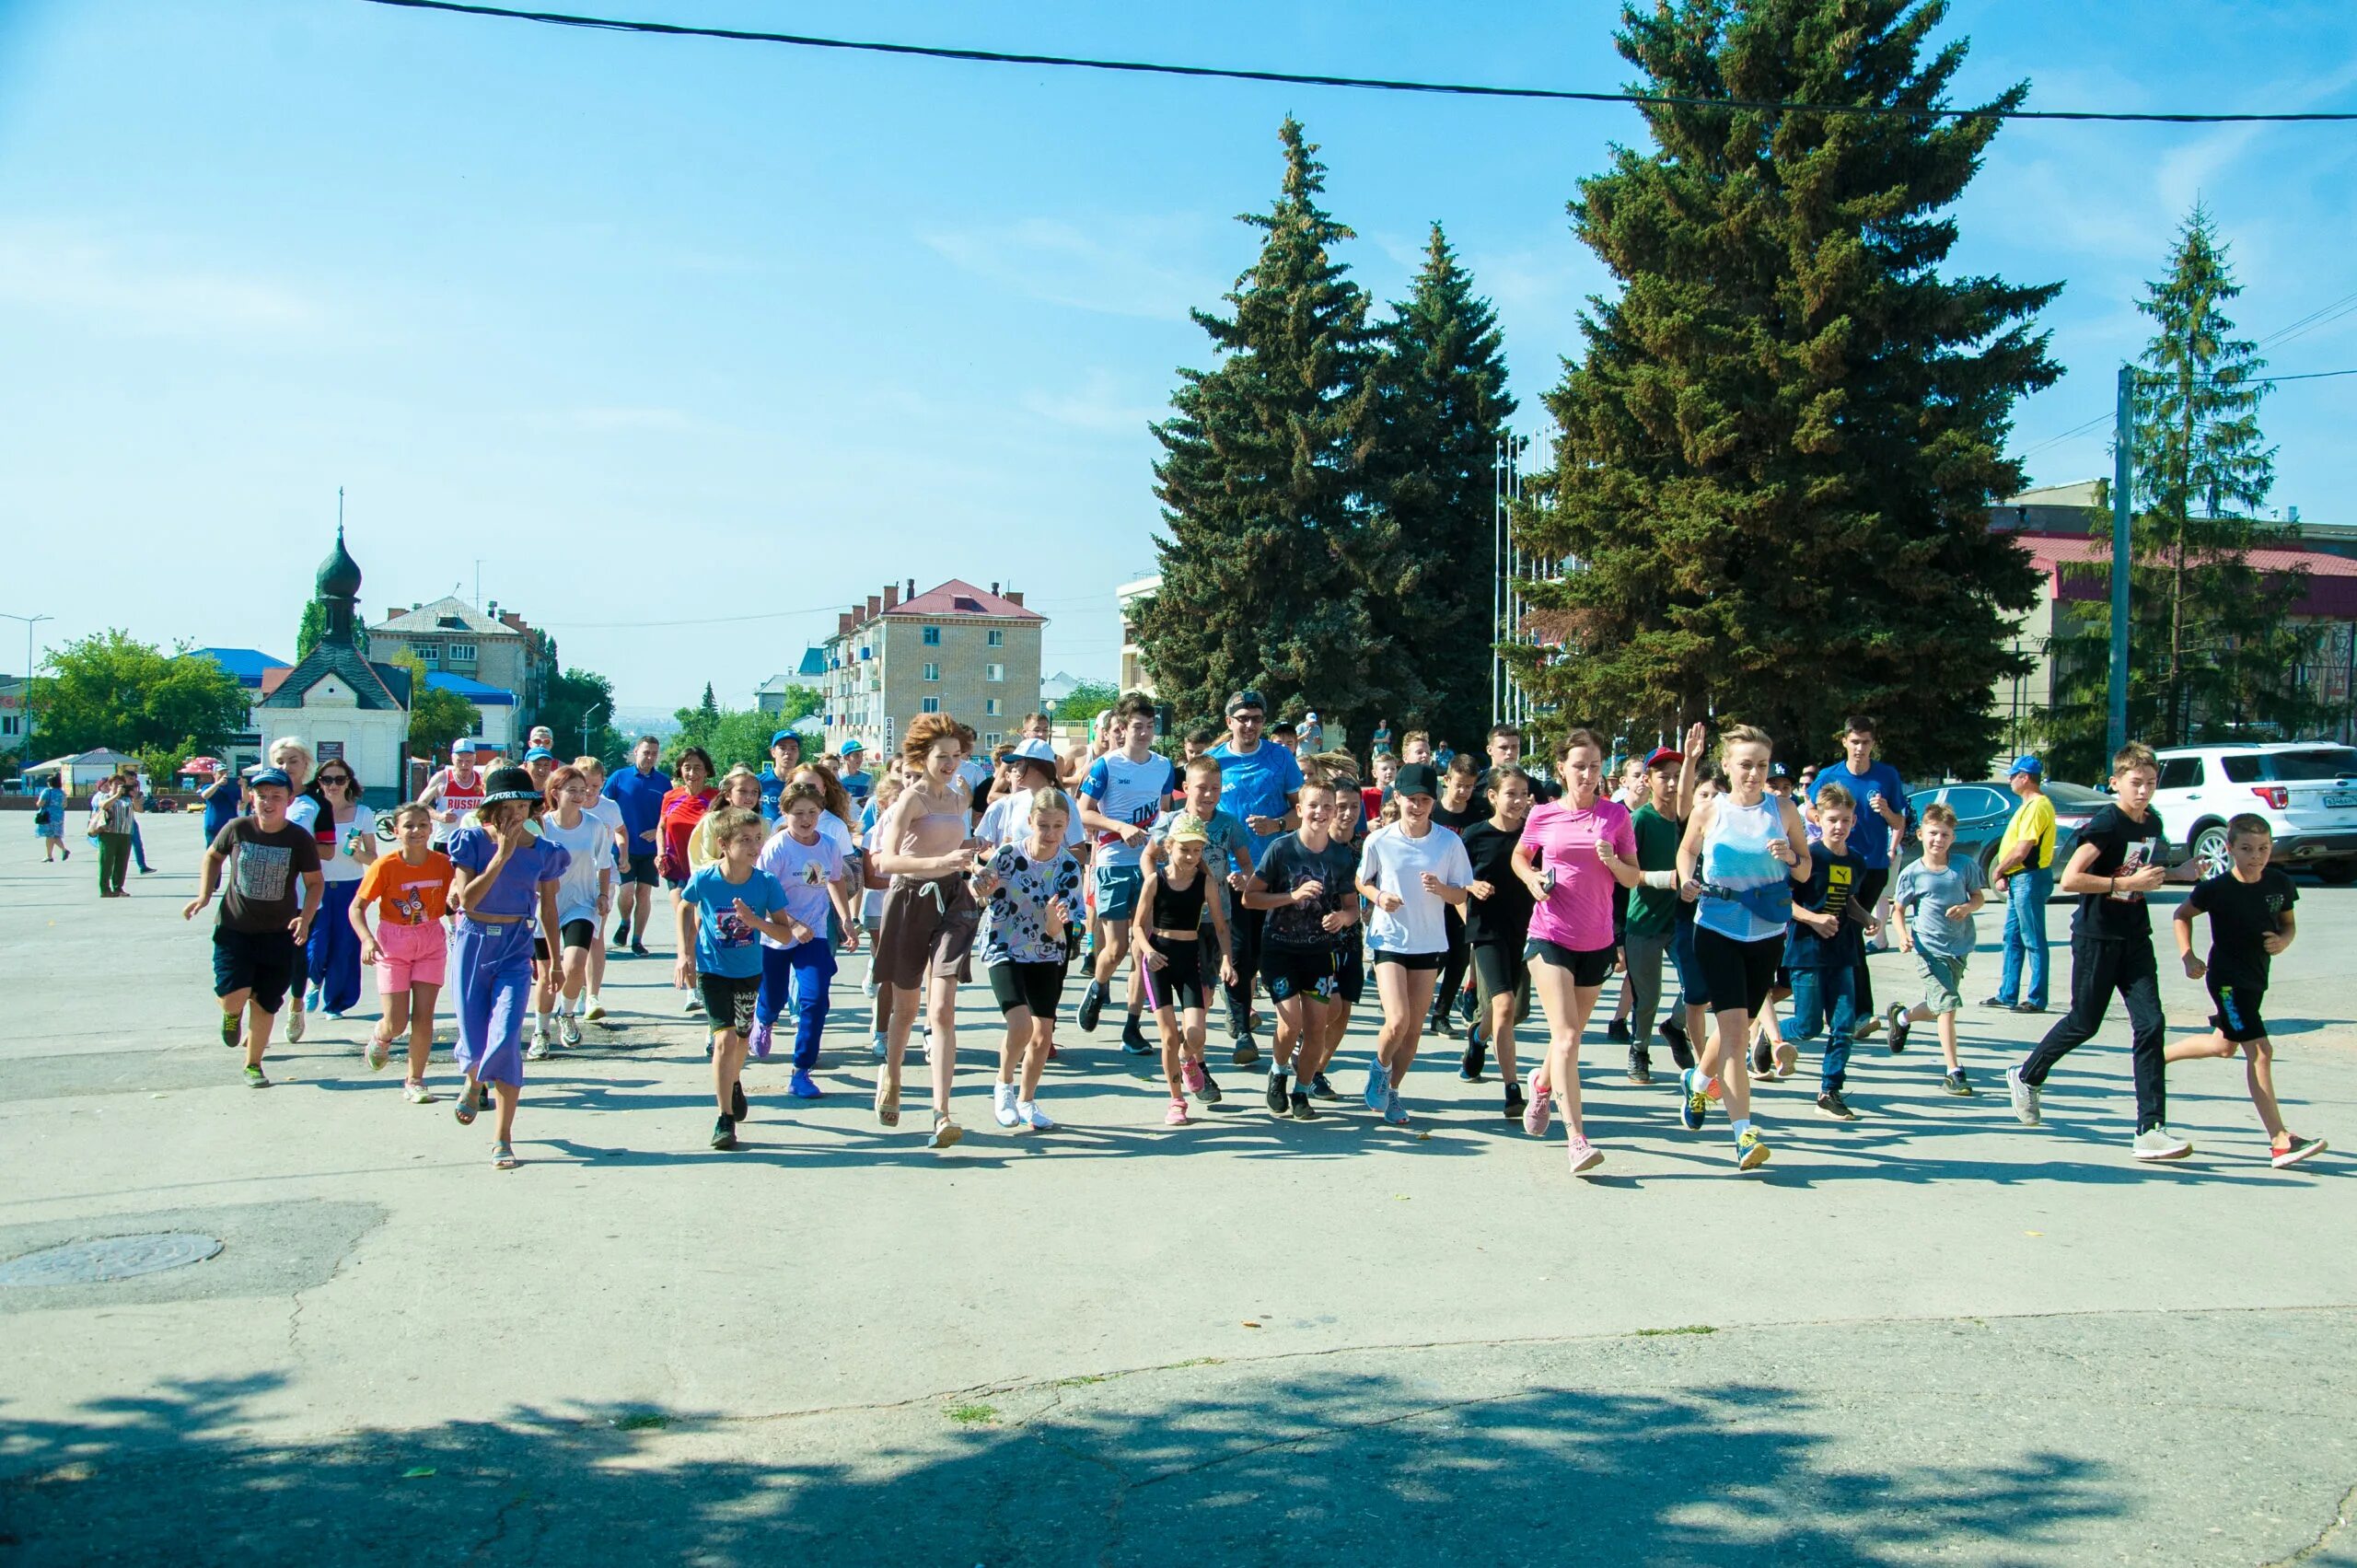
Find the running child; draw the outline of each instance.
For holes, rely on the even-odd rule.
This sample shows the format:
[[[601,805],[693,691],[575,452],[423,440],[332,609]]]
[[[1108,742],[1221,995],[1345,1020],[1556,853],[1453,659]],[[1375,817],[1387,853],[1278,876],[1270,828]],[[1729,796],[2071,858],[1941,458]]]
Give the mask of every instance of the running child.
[[[1978,939],[1973,917],[1985,901],[1985,883],[1977,860],[1951,858],[1957,821],[1952,807],[1935,803],[1922,810],[1920,830],[1923,856],[1901,871],[1892,886],[1892,918],[1899,950],[1913,952],[1924,989],[1923,1000],[1912,1006],[1896,1003],[1887,1011],[1887,1046],[1894,1054],[1905,1051],[1910,1025],[1936,1017],[1945,1069],[1942,1086],[1950,1096],[1970,1097],[1974,1092],[1958,1063],[1956,1024],[1966,969]]]
[[[526,770],[510,766],[491,772],[475,826],[460,828],[451,835],[447,852],[455,870],[453,895],[464,912],[456,924],[450,957],[456,992],[457,1061],[465,1083],[454,1114],[461,1126],[472,1124],[482,1103],[485,1083],[492,1085],[497,1109],[494,1168],[516,1167],[511,1134],[524,1075],[522,1035],[530,1004],[535,915],[542,930],[556,931],[556,892],[569,859],[564,851],[541,840],[537,820],[544,800]]]
[[[581,807],[584,815],[596,820],[608,836],[606,860],[612,870],[609,885],[614,900],[618,902],[628,864],[627,832],[617,803],[605,795],[606,773],[601,761],[595,756],[586,754],[576,757],[572,764],[588,786],[591,797]],[[608,1015],[602,1001],[602,986],[608,960],[608,935],[602,919],[592,935],[588,956],[582,1018],[590,1022],[601,1022]]]
[[[374,967],[383,1014],[366,1048],[366,1059],[372,1072],[385,1067],[392,1042],[407,1031],[410,1037],[403,1095],[412,1105],[435,1102],[424,1082],[433,1042],[435,1005],[446,973],[448,940],[442,923],[455,870],[447,855],[430,844],[435,822],[432,807],[421,801],[405,804],[390,813],[397,849],[370,862],[348,916],[358,936],[363,961]],[[372,909],[377,912],[377,928],[372,932],[368,920]]]
[[[554,768],[543,787],[544,810],[539,823],[542,841],[566,852],[568,864],[556,893],[556,926],[540,939],[552,949],[538,981],[529,1061],[546,1058],[552,1036],[568,1049],[581,1044],[580,1017],[597,942],[612,902],[617,835],[610,824],[590,814],[589,807],[597,797],[594,784],[575,765]]]
[[[1189,1122],[1187,1095],[1192,1091],[1207,1104],[1217,1104],[1222,1096],[1203,1067],[1206,981],[1202,931],[1207,921],[1219,946],[1221,980],[1232,983],[1235,971],[1227,921],[1222,900],[1206,896],[1216,875],[1205,858],[1211,830],[1202,819],[1183,814],[1169,828],[1165,860],[1144,875],[1133,923],[1142,969],[1141,979],[1162,1035],[1163,1065],[1171,1101],[1164,1120],[1167,1126]]]
[[[1510,1121],[1521,1120],[1527,1104],[1516,1070],[1515,1028],[1529,1014],[1530,986],[1526,951],[1536,899],[1513,866],[1534,801],[1528,777],[1518,765],[1504,764],[1489,770],[1490,819],[1469,825],[1460,835],[1472,874],[1467,923],[1480,1011],[1469,1028],[1459,1079],[1479,1083],[1485,1053],[1493,1048],[1504,1086],[1504,1113]]]
[[[191,920],[209,903],[226,865],[230,874],[214,935],[215,990],[222,1010],[221,1040],[227,1048],[246,1044],[245,1080],[251,1088],[270,1086],[262,1067],[275,1016],[300,979],[297,966],[303,943],[322,902],[323,885],[316,842],[310,831],[289,821],[285,813],[295,792],[288,773],[271,766],[255,772],[250,784],[254,812],[225,825],[207,848],[200,872],[200,892],[183,909],[183,920]]]
[[[785,891],[775,877],[756,864],[763,850],[764,825],[757,809],[725,805],[711,812],[710,834],[720,858],[692,874],[678,891],[676,985],[698,993],[714,1032],[712,1061],[717,1117],[709,1146],[721,1152],[737,1148],[737,1126],[749,1116],[749,1105],[740,1079],[761,980],[763,956],[757,936],[773,937],[788,948],[824,939],[823,920],[817,932],[790,913]]]
[[[814,1080],[837,962],[829,925],[840,889],[852,874],[850,863],[834,839],[820,830],[828,817],[825,790],[818,781],[797,774],[784,787],[774,804],[779,813],[775,829],[760,850],[757,865],[784,889],[786,916],[816,936],[790,946],[765,933],[761,940],[760,981],[749,1043],[755,1058],[767,1060],[775,1022],[790,1005],[795,1017],[795,1052],[787,1094],[794,1098],[821,1098]]]
[[[1399,821],[1371,833],[1364,847],[1354,886],[1372,909],[1367,933],[1384,1017],[1363,1097],[1390,1124],[1404,1125],[1409,1120],[1398,1092],[1416,1055],[1421,1036],[1432,1012],[1434,991],[1453,952],[1446,913],[1466,903],[1473,877],[1464,846],[1457,832],[1434,820],[1439,780],[1429,764],[1404,765],[1397,776],[1393,799],[1400,807]]]
[[[1221,806],[1224,775],[1218,761],[1208,756],[1197,756],[1184,768],[1182,797],[1178,805],[1161,814],[1152,830],[1140,864],[1149,876],[1165,863],[1168,835],[1178,820],[1190,816],[1205,827],[1204,862],[1211,879],[1209,901],[1217,905],[1227,924],[1231,957],[1238,932],[1239,896],[1253,869],[1249,833],[1240,819]],[[1195,1091],[1208,1103],[1218,1103],[1222,1091],[1205,1068],[1202,1086]],[[1208,935],[1212,921],[1206,912],[1199,928]]]
[[[2228,823],[2229,870],[2196,884],[2175,913],[2173,926],[2180,959],[2189,978],[2205,981],[2215,1007],[2210,1037],[2170,1043],[2164,1054],[2171,1062],[2199,1057],[2231,1057],[2244,1051],[2247,1089],[2270,1142],[2270,1163],[2279,1169],[2296,1164],[2328,1148],[2324,1139],[2300,1137],[2286,1128],[2272,1083],[2272,1048],[2261,1013],[2272,957],[2282,953],[2295,938],[2297,889],[2285,873],[2269,865],[2272,851],[2271,829],[2262,817],[2245,813]],[[2205,912],[2211,919],[2212,947],[2207,963],[2192,954],[2193,921]]]
[[[1140,863],[1151,826],[1179,785],[1170,762],[1152,750],[1156,715],[1152,700],[1134,692],[1117,704],[1114,736],[1119,747],[1094,761],[1079,792],[1080,818],[1097,845],[1096,895],[1104,940],[1096,957],[1092,979],[1079,1004],[1076,1019],[1083,1032],[1094,1032],[1111,984],[1130,949],[1132,919],[1144,874]],[[1152,1050],[1142,1032],[1140,976],[1132,971],[1122,1043],[1132,1055]]]
[[[1006,1024],[993,1100],[993,1116],[1000,1126],[1052,1132],[1055,1124],[1036,1103],[1039,1077],[1054,1049],[1052,1034],[1071,951],[1070,938],[1081,909],[1082,870],[1068,840],[1074,815],[1068,798],[1054,785],[1043,784],[1033,789],[1024,808],[1028,834],[1020,843],[999,843],[970,879],[974,895],[983,905],[980,944],[992,991]]]
[[[1321,777],[1300,784],[1295,801],[1302,826],[1271,838],[1241,895],[1242,905],[1264,917],[1263,969],[1278,1017],[1266,1101],[1271,1114],[1315,1121],[1309,1090],[1324,1063],[1320,1056],[1327,1014],[1351,984],[1351,1002],[1357,1001],[1358,982],[1345,976],[1344,958],[1357,947],[1360,906],[1355,889],[1356,854],[1330,837],[1336,802],[1332,785]],[[1295,1086],[1288,1092],[1288,1072],[1297,1072]]]
[[[1796,1055],[1800,1045],[1827,1030],[1817,1109],[1828,1120],[1856,1121],[1844,1097],[1847,1062],[1854,1040],[1857,993],[1856,972],[1864,961],[1863,935],[1875,917],[1857,894],[1865,882],[1865,864],[1849,842],[1858,807],[1845,787],[1829,783],[1813,803],[1817,840],[1812,843],[1810,876],[1794,887],[1791,919],[1785,941],[1784,966],[1792,981],[1792,1015],[1781,1027],[1781,1041]]]

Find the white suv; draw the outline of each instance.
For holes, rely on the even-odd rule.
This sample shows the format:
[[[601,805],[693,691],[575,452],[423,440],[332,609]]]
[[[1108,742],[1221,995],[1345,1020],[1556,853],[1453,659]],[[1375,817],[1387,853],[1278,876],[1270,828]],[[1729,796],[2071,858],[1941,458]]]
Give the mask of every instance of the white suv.
[[[2255,814],[2268,820],[2274,836],[2273,863],[2288,870],[2305,866],[2336,886],[2357,880],[2357,748],[2321,741],[2188,747],[2159,751],[2159,780],[2153,802],[2165,827],[2209,876],[2227,869],[2226,822],[2236,814]]]

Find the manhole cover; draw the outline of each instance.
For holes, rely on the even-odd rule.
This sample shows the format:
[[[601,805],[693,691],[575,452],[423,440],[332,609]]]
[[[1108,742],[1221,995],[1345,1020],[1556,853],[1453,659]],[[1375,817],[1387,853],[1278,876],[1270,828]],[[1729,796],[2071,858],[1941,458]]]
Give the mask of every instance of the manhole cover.
[[[223,1249],[220,1239],[196,1233],[169,1232],[78,1241],[41,1250],[0,1263],[0,1288],[113,1282],[188,1266],[206,1260]]]

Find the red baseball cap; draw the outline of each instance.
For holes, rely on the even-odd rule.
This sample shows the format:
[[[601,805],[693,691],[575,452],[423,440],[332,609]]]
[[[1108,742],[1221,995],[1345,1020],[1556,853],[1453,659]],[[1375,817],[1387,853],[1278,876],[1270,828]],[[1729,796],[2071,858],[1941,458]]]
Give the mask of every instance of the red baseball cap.
[[[1684,758],[1681,752],[1672,748],[1662,747],[1657,749],[1645,759],[1644,766],[1647,772],[1664,764],[1682,764]]]

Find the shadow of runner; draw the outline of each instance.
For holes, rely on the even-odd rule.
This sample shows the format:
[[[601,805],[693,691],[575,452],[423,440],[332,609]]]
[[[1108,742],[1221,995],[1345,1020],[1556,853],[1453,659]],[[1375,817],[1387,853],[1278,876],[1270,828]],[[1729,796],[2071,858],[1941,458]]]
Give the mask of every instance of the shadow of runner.
[[[1774,1383],[1640,1393],[1534,1387],[1470,1399],[1383,1376],[1288,1367],[1202,1397],[1174,1396],[1167,1379],[1079,1378],[952,1402],[745,1422],[667,1411],[557,1416],[542,1411],[291,1446],[260,1445],[239,1429],[250,1406],[277,1394],[275,1376],[181,1384],[150,1398],[94,1404],[87,1423],[19,1423],[6,1433],[1,1551],[9,1563],[559,1562],[1118,1564],[1562,1561],[1678,1564],[1788,1562],[1864,1568],[1933,1555],[2027,1561],[2073,1539],[2073,1527],[2129,1511],[2101,1462],[2050,1452],[1941,1466],[1864,1470],[1827,1462],[1828,1437],[1808,1400]]]

